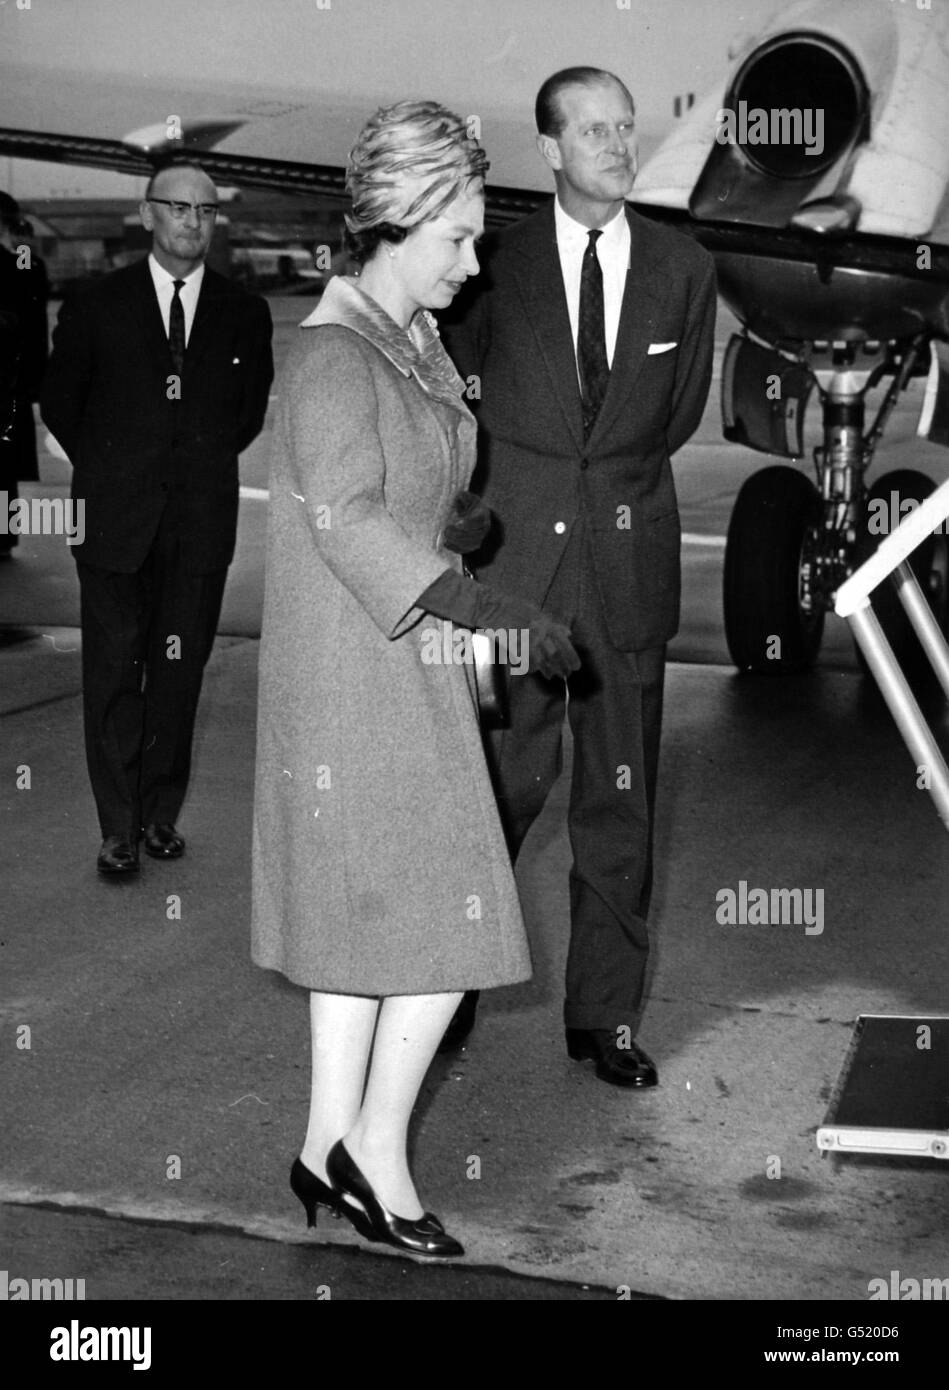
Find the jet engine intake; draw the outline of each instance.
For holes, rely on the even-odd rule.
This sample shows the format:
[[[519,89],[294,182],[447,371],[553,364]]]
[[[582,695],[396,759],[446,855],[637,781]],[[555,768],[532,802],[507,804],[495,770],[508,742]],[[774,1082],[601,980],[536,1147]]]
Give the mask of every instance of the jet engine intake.
[[[822,35],[802,32],[777,35],[756,48],[738,70],[727,91],[724,105],[719,112],[715,142],[694,188],[688,209],[694,218],[718,221],[742,221],[765,226],[786,226],[795,212],[819,190],[824,198],[836,193],[854,149],[869,137],[869,88],[857,62],[841,43]]]

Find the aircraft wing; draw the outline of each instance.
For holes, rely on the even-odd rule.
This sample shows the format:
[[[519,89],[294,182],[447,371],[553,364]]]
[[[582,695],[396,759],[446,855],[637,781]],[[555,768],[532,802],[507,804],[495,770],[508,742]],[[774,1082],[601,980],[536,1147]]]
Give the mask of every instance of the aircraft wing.
[[[129,141],[47,132],[0,128],[0,154],[27,159],[105,169],[134,176],[149,177],[159,159],[165,157],[165,150],[137,145]],[[182,142],[182,152],[200,162],[215,181],[249,187],[278,188],[282,191],[344,197],[344,171],[338,167],[233,154],[206,148],[201,139]]]
[[[680,207],[640,201],[634,196],[631,203],[640,214],[694,237],[711,252],[765,258],[815,267],[819,276],[826,279],[834,270],[901,276],[949,283],[949,245],[934,245],[930,266],[919,270],[915,240],[854,232],[830,238],[794,225],[782,228],[751,223],[700,219]],[[217,183],[336,198],[345,203],[344,170],[337,166],[241,154],[205,146],[205,142],[220,138],[221,124],[187,129],[183,148],[200,162]],[[150,149],[132,142],[66,134],[0,128],[0,155],[112,170],[146,178],[168,149]],[[529,214],[551,195],[531,190],[489,185],[486,191],[488,225],[499,226]]]
[[[216,183],[253,188],[272,188],[284,193],[300,193],[347,200],[344,184],[345,172],[342,167],[234,153],[205,146],[205,140],[216,136],[220,124],[212,132],[202,131],[180,145],[182,153],[198,161]],[[109,170],[129,175],[148,177],[158,162],[169,154],[167,145],[151,148],[131,142],[65,134],[0,128],[0,155]],[[489,186],[486,193],[490,224],[497,225],[525,216],[551,195],[538,192]]]

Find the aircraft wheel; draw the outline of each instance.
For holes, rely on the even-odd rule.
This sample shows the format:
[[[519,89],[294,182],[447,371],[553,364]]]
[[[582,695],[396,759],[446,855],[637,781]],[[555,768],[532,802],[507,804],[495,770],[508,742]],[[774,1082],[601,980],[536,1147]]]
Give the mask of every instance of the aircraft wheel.
[[[815,528],[820,525],[820,497],[810,479],[787,465],[767,467],[747,479],[738,493],[729,525],[725,554],[723,597],[726,638],[731,656],[739,670],[770,674],[784,674],[809,668],[817,658],[823,632],[824,611],[809,612],[802,605],[802,577]]]
[[[864,534],[861,539],[861,563],[875,550],[885,535],[899,523],[901,504],[907,500],[919,504],[935,490],[935,485],[929,477],[915,470],[901,469],[881,476],[868,492]],[[887,581],[880,585],[871,596],[873,609],[910,684],[931,678],[932,669],[891,583]],[[949,535],[930,535],[910,556],[910,564],[943,632],[949,631]],[[861,650],[857,644],[857,655],[863,669],[868,670]]]

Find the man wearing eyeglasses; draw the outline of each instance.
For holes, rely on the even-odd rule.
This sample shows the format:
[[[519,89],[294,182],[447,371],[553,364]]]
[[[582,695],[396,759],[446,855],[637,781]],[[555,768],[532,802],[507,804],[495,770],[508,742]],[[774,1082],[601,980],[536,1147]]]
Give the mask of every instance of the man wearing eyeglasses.
[[[75,514],[85,519],[74,553],[80,580],[85,747],[102,837],[96,868],[104,875],[121,878],[139,871],[139,842],[154,859],[178,859],[185,844],[175,825],[188,785],[192,738],[204,667],[211,651],[235,540],[238,506],[238,457],[262,430],[273,373],[270,312],[265,302],[205,266],[218,211],[216,187],[200,167],[181,164],[161,170],[150,180],[139,213],[153,243],[147,259],[83,286],[62,305],[41,400],[43,420],[72,461]]]

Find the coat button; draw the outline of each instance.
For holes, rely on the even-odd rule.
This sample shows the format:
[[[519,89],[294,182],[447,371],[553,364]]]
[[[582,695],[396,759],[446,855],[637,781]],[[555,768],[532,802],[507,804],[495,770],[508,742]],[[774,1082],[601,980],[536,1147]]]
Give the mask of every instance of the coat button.
[[[559,535],[563,534],[566,530],[566,525],[563,521],[559,521],[555,523],[554,528],[555,533]]]

